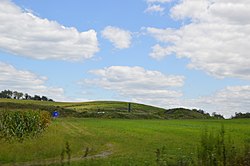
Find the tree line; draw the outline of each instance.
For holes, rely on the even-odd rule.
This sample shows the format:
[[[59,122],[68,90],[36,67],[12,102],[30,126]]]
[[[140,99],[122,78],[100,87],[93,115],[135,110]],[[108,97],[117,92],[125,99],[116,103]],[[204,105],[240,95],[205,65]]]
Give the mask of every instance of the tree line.
[[[52,101],[54,100],[47,98],[49,97],[36,95],[32,96],[27,93],[20,92],[16,91],[6,90],[4,90],[0,92],[0,98],[14,99],[21,100],[31,100],[46,101]]]
[[[237,113],[237,111],[234,116],[230,117],[233,119],[237,119],[246,118],[250,118],[250,113],[249,112],[245,113],[240,113],[242,112]]]

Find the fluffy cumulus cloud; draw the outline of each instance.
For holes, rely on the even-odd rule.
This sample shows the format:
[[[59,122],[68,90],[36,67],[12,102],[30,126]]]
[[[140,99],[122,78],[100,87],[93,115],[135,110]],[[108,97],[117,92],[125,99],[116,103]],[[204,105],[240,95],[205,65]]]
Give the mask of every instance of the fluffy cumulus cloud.
[[[224,89],[219,91],[213,95],[209,96],[202,97],[198,99],[185,101],[187,105],[194,106],[194,105],[198,107],[203,108],[208,112],[210,113],[215,112],[219,113],[223,115],[227,118],[229,118],[237,112],[243,112],[241,113],[249,112],[250,104],[250,85],[245,85],[247,86],[231,86],[227,87]]]
[[[146,0],[146,1],[148,5],[148,6],[144,12],[149,13],[157,12],[163,14],[163,13],[165,9],[161,4],[163,4],[171,1],[173,0]]]
[[[146,8],[145,12],[150,13],[155,12],[159,12],[161,13],[166,9],[159,5],[149,5],[147,9]]]
[[[161,59],[171,54],[174,54],[179,57],[186,57],[190,59],[190,63],[188,67],[205,71],[209,74],[219,78],[229,77],[233,77],[250,80],[250,60],[249,56],[250,48],[250,1],[240,0],[222,0],[218,1],[204,0],[182,0],[171,9],[171,15],[174,19],[181,20],[188,23],[177,29],[168,28],[164,29],[153,28],[151,27],[147,28],[147,32],[151,35],[156,38],[159,43],[153,47],[150,56],[157,59]]]
[[[99,50],[98,46],[98,42],[95,31],[91,30],[83,32],[79,32],[76,28],[70,27],[65,27],[56,22],[41,18],[20,8],[9,0],[1,0],[0,5],[0,50],[15,54],[37,59],[54,59],[75,61],[78,60],[82,60],[90,58]]]
[[[130,31],[124,30],[120,28],[111,26],[107,26],[102,32],[102,36],[110,41],[116,48],[121,49],[129,48],[131,44],[132,36]]]
[[[0,61],[0,89],[3,90],[7,89],[12,90],[28,93],[31,95],[36,95],[34,94],[40,95],[44,95],[49,97],[55,100],[65,100],[64,94],[64,90],[62,88],[54,87],[49,87],[45,85],[47,78],[42,76],[39,76],[29,71],[16,69],[15,67],[9,64],[4,63]]]
[[[178,98],[182,96],[182,93],[177,89],[183,86],[184,82],[184,76],[166,75],[158,71],[145,70],[145,69],[141,67],[117,66],[113,66],[102,69],[89,71],[93,74],[98,77],[94,79],[85,79],[83,83],[90,85],[95,85],[103,88],[109,90],[116,92],[119,95],[123,96],[132,100],[132,101],[161,106],[166,107],[172,106],[178,104]]]

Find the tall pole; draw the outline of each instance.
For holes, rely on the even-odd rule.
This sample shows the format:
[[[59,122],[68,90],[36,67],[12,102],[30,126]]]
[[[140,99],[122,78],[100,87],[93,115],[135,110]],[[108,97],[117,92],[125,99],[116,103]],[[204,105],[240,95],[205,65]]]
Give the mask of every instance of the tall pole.
[[[131,103],[128,103],[128,112],[131,112]]]

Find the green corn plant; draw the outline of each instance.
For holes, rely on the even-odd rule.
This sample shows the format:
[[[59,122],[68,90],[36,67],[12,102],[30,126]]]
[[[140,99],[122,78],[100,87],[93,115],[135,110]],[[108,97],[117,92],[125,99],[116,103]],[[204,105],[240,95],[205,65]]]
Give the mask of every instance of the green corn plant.
[[[27,137],[32,137],[37,135],[43,131],[49,124],[51,119],[49,113],[44,111],[28,111],[30,110],[24,111],[8,111],[4,110],[6,111],[0,111],[0,139],[4,139],[9,140],[16,139],[20,141],[22,141]]]

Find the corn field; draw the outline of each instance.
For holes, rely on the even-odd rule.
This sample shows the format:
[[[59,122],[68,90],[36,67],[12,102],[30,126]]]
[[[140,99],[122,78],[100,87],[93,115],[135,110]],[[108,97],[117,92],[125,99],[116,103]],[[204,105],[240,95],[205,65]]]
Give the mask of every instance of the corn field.
[[[28,111],[0,111],[0,139],[11,140],[16,139],[20,141],[22,141],[24,138],[36,136],[37,135],[44,131],[47,126],[48,128],[49,122],[50,124],[51,118],[50,113],[45,111],[30,111],[26,110]]]

